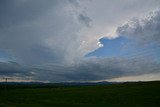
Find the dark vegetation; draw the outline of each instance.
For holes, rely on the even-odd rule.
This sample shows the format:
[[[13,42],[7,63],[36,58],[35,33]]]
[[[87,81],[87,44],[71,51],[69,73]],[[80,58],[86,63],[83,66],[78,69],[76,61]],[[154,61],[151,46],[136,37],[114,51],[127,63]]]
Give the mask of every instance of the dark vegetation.
[[[106,85],[102,84],[85,86],[83,85],[74,85],[52,84],[0,84],[0,107],[160,107],[160,81],[155,81],[151,82],[142,82],[114,84],[110,84]]]

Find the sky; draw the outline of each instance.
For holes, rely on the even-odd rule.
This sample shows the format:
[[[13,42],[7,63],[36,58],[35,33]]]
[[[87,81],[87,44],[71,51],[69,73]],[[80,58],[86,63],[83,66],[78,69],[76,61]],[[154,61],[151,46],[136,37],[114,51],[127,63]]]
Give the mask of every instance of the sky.
[[[160,80],[160,0],[1,0],[0,3],[0,82],[7,78],[11,81],[25,81],[58,82],[104,81],[143,81]]]

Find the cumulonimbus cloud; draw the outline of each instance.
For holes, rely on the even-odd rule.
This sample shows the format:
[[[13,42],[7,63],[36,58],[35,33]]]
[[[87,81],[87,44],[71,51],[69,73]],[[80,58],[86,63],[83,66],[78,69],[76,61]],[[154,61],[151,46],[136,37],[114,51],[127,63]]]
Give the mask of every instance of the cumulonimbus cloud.
[[[144,12],[147,12],[157,6],[158,2],[153,3],[152,1],[144,2],[147,0],[141,0],[144,4],[143,6],[139,5],[139,0],[134,0],[133,4],[128,1],[124,2],[118,1],[118,3],[108,0],[88,2],[92,4],[90,6],[85,2],[71,0],[67,1],[40,0],[36,1],[32,0],[14,0],[12,1],[6,0],[0,2],[0,49],[9,53],[17,63],[9,62],[0,62],[0,76],[30,76],[37,80],[46,80],[54,82],[59,81],[83,81],[101,80],[133,75],[139,75],[151,73],[159,73],[159,63],[151,59],[151,60],[146,57],[142,60],[134,57],[134,59],[114,58],[83,58],[86,54],[102,46],[98,41],[101,37],[105,36],[110,37],[107,35],[103,35],[110,31],[110,26],[115,27],[125,20],[133,16],[137,16]],[[158,11],[149,17],[143,20],[136,20],[123,26],[117,28],[117,34],[134,38],[139,41],[139,43],[159,42],[160,40],[159,36],[160,32],[159,30],[160,26],[160,12]],[[111,5],[114,5],[115,9],[111,8]]]

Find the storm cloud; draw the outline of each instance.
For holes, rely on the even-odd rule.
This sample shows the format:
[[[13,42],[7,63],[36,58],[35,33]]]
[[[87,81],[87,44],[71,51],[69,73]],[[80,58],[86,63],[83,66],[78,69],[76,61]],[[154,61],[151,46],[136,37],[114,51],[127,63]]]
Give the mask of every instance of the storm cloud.
[[[101,1],[93,0],[84,1],[76,0],[11,0],[2,0],[0,3],[0,54],[4,61],[0,61],[0,76],[15,77],[30,77],[34,80],[55,82],[68,81],[90,81],[107,80],[109,79],[127,76],[135,76],[152,73],[160,73],[159,62],[151,57],[147,57],[141,53],[142,57],[134,56],[134,58],[124,57],[84,57],[89,53],[103,46],[100,42],[100,38],[105,38],[114,39],[122,36],[127,38],[131,38],[136,43],[143,44],[154,43],[159,44],[160,40],[160,11],[154,11],[159,7],[160,3],[158,0],[112,0],[99,0]],[[144,18],[147,13],[148,17]],[[129,21],[132,17],[134,20]],[[150,15],[149,11],[153,11]],[[114,31],[116,28],[116,34]],[[6,55],[1,55],[2,53]]]

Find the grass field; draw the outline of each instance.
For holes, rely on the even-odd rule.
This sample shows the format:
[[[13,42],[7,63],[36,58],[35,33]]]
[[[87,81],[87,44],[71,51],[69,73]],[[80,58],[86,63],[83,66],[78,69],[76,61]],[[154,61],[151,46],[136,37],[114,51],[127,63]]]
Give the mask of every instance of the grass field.
[[[13,86],[15,85],[7,86],[1,85],[0,88],[0,107],[160,107],[160,82],[156,81],[158,82],[148,82],[126,83],[120,84],[106,85],[84,86],[54,86],[56,85],[50,86],[38,86],[30,85],[32,86],[22,85]]]

